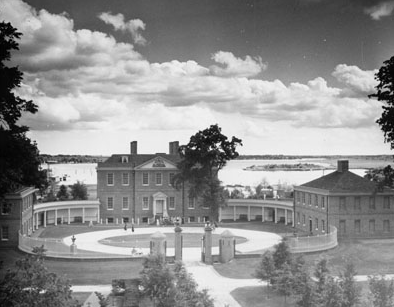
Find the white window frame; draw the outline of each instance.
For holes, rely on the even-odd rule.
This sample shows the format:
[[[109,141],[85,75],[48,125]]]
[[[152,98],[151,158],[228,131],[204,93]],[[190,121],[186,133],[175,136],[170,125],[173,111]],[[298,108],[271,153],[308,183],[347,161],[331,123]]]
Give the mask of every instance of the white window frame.
[[[114,186],[114,173],[107,173],[107,186]],[[110,183],[110,177],[112,177],[112,183]]]
[[[176,197],[169,197],[168,202],[168,209],[170,210],[174,210],[176,209],[175,198]]]
[[[145,186],[149,186],[149,173],[147,172],[143,172],[142,175],[142,185]],[[146,183],[144,182],[145,176],[146,175],[147,182]]]
[[[122,210],[129,210],[129,197],[127,196],[123,196],[122,199]],[[125,205],[125,198],[127,201],[127,207],[123,206]]]
[[[143,197],[142,198],[142,210],[149,210],[149,197],[145,196]],[[145,202],[147,205],[147,207],[145,207]],[[146,203],[145,201],[146,199]]]
[[[107,199],[107,210],[114,210],[114,197],[112,196],[108,196]],[[109,207],[109,202],[110,204],[109,200],[112,199],[112,208]]]
[[[174,178],[175,174],[174,172],[170,172],[169,175],[168,179],[169,179],[168,185],[171,186],[172,180]]]
[[[125,186],[129,186],[129,180],[130,182],[129,177],[130,177],[128,172],[123,172],[122,175],[122,185]],[[125,180],[127,177],[127,182],[125,182]],[[127,175],[126,177],[124,176]]]
[[[10,203],[3,202],[1,205],[1,210],[0,214],[3,215],[10,215],[11,213],[12,208],[12,204]],[[4,210],[4,208],[7,208],[7,211]]]
[[[162,186],[163,182],[163,176],[161,172],[157,172],[155,175],[155,182],[156,186]]]
[[[2,225],[1,228],[1,241],[9,241],[9,226],[7,225]],[[3,230],[7,229],[6,230],[6,231]],[[4,235],[7,234],[7,236]]]
[[[195,207],[195,198],[188,198],[188,209],[193,209],[194,211]]]

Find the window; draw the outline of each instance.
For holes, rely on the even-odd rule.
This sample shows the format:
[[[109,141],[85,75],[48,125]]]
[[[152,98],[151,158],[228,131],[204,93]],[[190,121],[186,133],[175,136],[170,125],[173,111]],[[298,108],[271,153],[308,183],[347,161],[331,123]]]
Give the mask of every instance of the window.
[[[390,220],[383,220],[383,232],[390,232]]]
[[[144,172],[142,175],[142,185],[146,186],[149,185],[149,173]]]
[[[322,209],[325,209],[325,198],[323,195],[321,198],[321,205]]]
[[[369,197],[369,209],[374,210],[376,209],[375,204],[375,197]]]
[[[302,202],[305,206],[305,194],[303,191],[302,196]]]
[[[355,220],[354,229],[355,227],[355,233],[359,234],[361,231],[361,222],[358,218],[358,220]]]
[[[147,197],[143,197],[142,208],[144,210],[149,210],[149,198]]]
[[[175,197],[169,197],[169,210],[175,210]]]
[[[108,197],[107,200],[107,209],[109,210],[113,210],[114,208],[114,201],[113,197]]]
[[[302,219],[302,224],[305,226],[306,219],[305,214],[303,214]]]
[[[9,215],[11,213],[11,209],[12,205],[11,203],[4,203],[6,202],[2,203],[1,210],[1,215]]]
[[[129,209],[129,197],[122,197],[122,209],[125,210]]]
[[[312,203],[312,195],[310,194],[308,194],[308,203],[311,207]]]
[[[346,234],[346,220],[340,220],[339,223],[339,233],[342,234]]]
[[[108,173],[107,176],[107,185],[112,185],[110,186],[114,185],[114,174],[112,173]]]
[[[375,231],[375,220],[369,220],[369,231],[370,233],[374,233]]]
[[[142,223],[148,223],[148,217],[142,217]]]
[[[318,196],[316,195],[314,195],[314,202],[316,207],[318,207]]]
[[[2,241],[6,241],[9,240],[9,230],[8,226],[2,226],[1,229],[1,239]]]
[[[195,222],[195,217],[193,216],[189,216],[189,222]]]
[[[122,218],[123,222],[124,223],[129,223],[129,217],[124,217]]]
[[[300,197],[301,192],[296,192],[296,199],[297,203],[300,203],[301,195]]]
[[[128,163],[128,156],[122,156],[122,163]]]
[[[339,210],[342,211],[346,211],[346,198],[344,197],[340,197],[339,200]]]
[[[162,185],[162,173],[156,173],[156,185]]]
[[[172,185],[174,179],[175,173],[169,173],[169,185]]]
[[[315,227],[317,231],[319,228],[318,222],[319,224],[318,218],[315,218]]]
[[[390,200],[389,196],[385,196],[383,200],[383,209],[390,209]]]
[[[122,173],[122,185],[129,185],[129,173]]]
[[[325,220],[321,220],[321,223],[322,227],[321,225],[322,231],[323,232],[325,232]]]
[[[300,224],[300,212],[297,212],[297,223]]]
[[[195,207],[195,199],[193,198],[189,198],[188,207],[190,209],[194,209]]]
[[[114,223],[114,218],[112,217],[108,217],[107,219],[107,223]]]
[[[354,210],[357,211],[361,211],[361,201],[360,197],[355,197],[354,202]]]

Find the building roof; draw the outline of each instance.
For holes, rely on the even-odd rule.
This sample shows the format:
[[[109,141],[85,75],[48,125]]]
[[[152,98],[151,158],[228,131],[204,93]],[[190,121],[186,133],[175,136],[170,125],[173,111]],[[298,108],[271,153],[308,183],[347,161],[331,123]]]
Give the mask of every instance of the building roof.
[[[327,175],[321,177],[312,181],[305,183],[300,186],[327,190],[331,192],[354,192],[369,193],[373,193],[377,192],[377,183],[368,180],[347,170],[343,171],[336,171]],[[390,190],[385,188],[384,190],[386,191]]]
[[[106,161],[98,163],[98,167],[122,167],[126,166],[133,167],[137,167],[159,156],[168,160],[176,164],[181,160],[179,155],[173,155],[162,153],[157,153],[155,154],[115,154],[108,158]],[[127,157],[129,162],[122,162],[122,157]]]

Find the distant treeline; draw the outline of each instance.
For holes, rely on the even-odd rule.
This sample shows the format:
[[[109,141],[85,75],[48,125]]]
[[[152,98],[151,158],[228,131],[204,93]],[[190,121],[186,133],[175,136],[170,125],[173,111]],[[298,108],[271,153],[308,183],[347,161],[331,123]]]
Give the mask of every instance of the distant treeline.
[[[96,163],[104,161],[109,157],[102,156],[82,155],[61,155],[63,154],[56,155],[40,154],[40,159],[42,163]]]
[[[270,154],[265,155],[240,155],[236,160],[274,160],[307,159],[318,159],[316,158],[333,159],[337,160],[344,159],[360,159],[383,160],[392,160],[394,155],[286,155],[280,154],[276,155]]]

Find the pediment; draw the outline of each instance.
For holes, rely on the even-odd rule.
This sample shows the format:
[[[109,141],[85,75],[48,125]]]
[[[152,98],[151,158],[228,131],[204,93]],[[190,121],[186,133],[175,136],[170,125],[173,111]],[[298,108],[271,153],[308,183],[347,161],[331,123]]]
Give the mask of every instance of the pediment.
[[[154,199],[160,199],[167,198],[167,195],[162,192],[158,191],[160,192],[155,193],[153,196]]]
[[[171,170],[171,169],[175,170],[177,169],[176,165],[172,162],[160,156],[156,156],[156,157],[136,167],[137,170]]]

